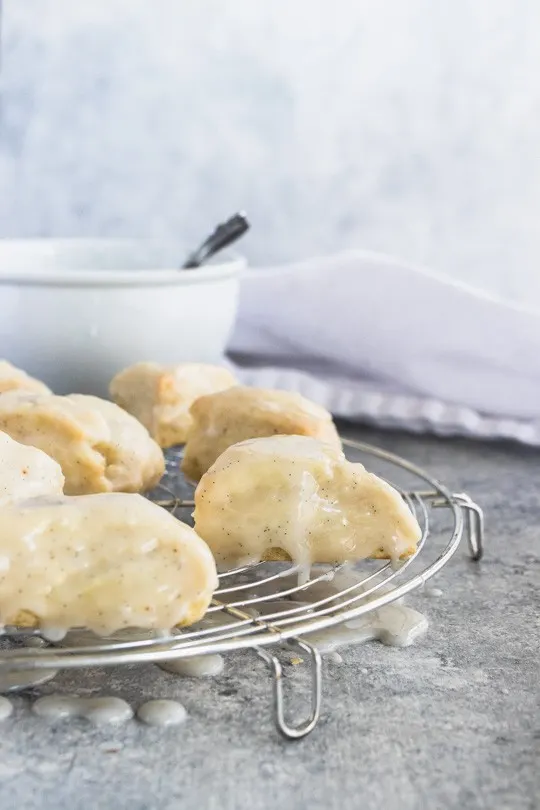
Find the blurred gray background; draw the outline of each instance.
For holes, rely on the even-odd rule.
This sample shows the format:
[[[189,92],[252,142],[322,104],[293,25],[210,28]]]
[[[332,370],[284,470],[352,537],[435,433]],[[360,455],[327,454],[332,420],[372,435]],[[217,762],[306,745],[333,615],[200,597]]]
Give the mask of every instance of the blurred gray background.
[[[0,236],[146,235],[197,241],[214,223],[241,206],[249,212],[255,226],[244,247],[253,264],[268,264],[356,246],[391,253],[540,306],[540,3],[536,0],[275,0],[266,3],[252,0],[152,0],[3,0],[0,143]]]

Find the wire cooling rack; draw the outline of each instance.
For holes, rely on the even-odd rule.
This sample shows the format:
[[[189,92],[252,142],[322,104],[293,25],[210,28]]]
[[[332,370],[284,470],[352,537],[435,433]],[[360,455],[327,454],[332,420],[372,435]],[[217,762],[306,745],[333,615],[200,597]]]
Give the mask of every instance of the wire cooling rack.
[[[266,563],[230,570],[220,574],[219,587],[204,619],[187,630],[164,636],[155,634],[144,637],[100,639],[85,645],[34,647],[20,646],[30,637],[39,637],[39,631],[5,627],[3,648],[0,652],[0,683],[6,691],[42,682],[52,670],[140,663],[155,663],[194,656],[251,649],[264,659],[271,669],[274,694],[274,720],[279,731],[288,739],[300,739],[315,727],[321,712],[322,665],[320,652],[309,641],[310,634],[356,619],[404,596],[422,585],[448,563],[465,535],[472,560],[479,560],[483,552],[484,523],[482,510],[465,494],[453,493],[426,472],[408,461],[375,446],[344,439],[345,452],[351,460],[360,461],[393,484],[416,515],[423,532],[415,555],[396,566],[387,561],[371,561],[349,568],[342,585],[325,594],[319,585],[327,581],[339,582],[339,572],[343,565],[314,566],[307,580],[298,576],[298,568],[289,563]],[[283,687],[283,669],[278,655],[279,645],[297,650],[311,666],[311,706],[308,717],[298,723],[292,723],[287,717]],[[167,453],[167,470],[162,483],[149,497],[180,518],[189,522],[193,505],[193,491],[179,472],[180,450]]]

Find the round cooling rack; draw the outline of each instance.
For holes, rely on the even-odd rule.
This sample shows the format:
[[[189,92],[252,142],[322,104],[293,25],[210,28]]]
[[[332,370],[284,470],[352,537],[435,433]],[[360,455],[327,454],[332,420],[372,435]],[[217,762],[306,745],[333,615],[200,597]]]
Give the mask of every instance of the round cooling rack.
[[[316,565],[306,578],[292,563],[263,563],[224,572],[219,575],[219,587],[203,621],[186,630],[167,635],[154,634],[120,635],[106,639],[94,637],[81,643],[70,643],[70,633],[61,646],[27,647],[29,637],[40,639],[39,631],[5,627],[0,653],[0,691],[25,688],[47,679],[53,670],[140,663],[159,663],[167,660],[250,649],[266,661],[272,671],[274,695],[274,720],[279,731],[289,739],[300,739],[314,728],[320,716],[322,672],[320,652],[309,640],[310,635],[361,617],[402,597],[421,586],[450,560],[465,535],[472,560],[479,560],[483,552],[484,523],[482,510],[465,494],[453,493],[426,472],[404,459],[371,445],[343,439],[346,456],[353,461],[361,461],[369,469],[387,480],[397,489],[416,516],[423,531],[415,555],[396,565],[386,561],[368,561],[355,565]],[[309,716],[297,725],[286,719],[282,666],[274,650],[279,645],[297,650],[311,666],[311,707]],[[186,483],[179,471],[181,449],[167,452],[167,470],[160,486],[148,497],[189,523],[193,506],[193,488]]]

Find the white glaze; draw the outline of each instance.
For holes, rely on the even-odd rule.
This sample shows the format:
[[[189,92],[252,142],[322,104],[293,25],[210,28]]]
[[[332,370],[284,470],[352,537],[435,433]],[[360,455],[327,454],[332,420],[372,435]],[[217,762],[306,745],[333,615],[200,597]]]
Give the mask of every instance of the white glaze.
[[[149,629],[125,628],[107,636],[98,635],[90,631],[82,629],[69,630],[58,646],[65,647],[83,647],[99,645],[112,645],[126,642],[130,643],[155,638],[170,637],[176,634],[175,631],[162,631]]]
[[[81,716],[96,724],[120,723],[129,720],[133,715],[133,711],[129,704],[120,698],[110,697],[98,697],[92,698],[79,699],[84,701],[84,707]]]
[[[64,478],[60,466],[51,458],[36,448],[23,445],[15,441],[4,432],[0,432],[0,504],[7,503],[17,500],[42,496],[59,495],[63,494]],[[5,561],[3,556],[0,562],[0,568],[5,571]]]
[[[181,658],[173,660],[161,662],[158,666],[163,670],[167,672],[187,677],[205,677],[218,675],[223,671],[224,665],[224,660],[222,656],[217,654],[202,656],[195,656],[187,658]]]
[[[1,505],[0,561],[6,562],[0,568],[0,621],[7,623],[17,622],[20,611],[28,611],[40,620],[44,635],[57,642],[70,627],[87,627],[100,634],[109,634],[124,627],[163,628],[192,623],[200,619],[207,607],[217,583],[215,564],[210,551],[192,529],[155,504],[138,495],[121,493],[104,493],[97,495],[40,497]]]
[[[41,623],[40,628],[40,633],[43,639],[52,643],[59,643],[64,639],[67,633],[66,627],[51,625],[45,623]]]
[[[32,706],[32,711],[37,715],[41,717],[56,720],[62,719],[73,716],[79,716],[80,711],[82,711],[82,705],[80,698],[67,696],[53,695],[49,695],[38,699]]]
[[[13,707],[10,701],[6,697],[0,696],[0,721],[7,719],[12,713]]]
[[[137,717],[143,722],[148,725],[163,727],[184,723],[187,717],[187,713],[183,705],[176,701],[164,699],[157,699],[148,701],[140,706],[137,712]]]
[[[409,646],[426,632],[429,623],[424,615],[403,604],[403,600],[397,600],[389,604],[344,623],[307,635],[307,640],[319,649],[321,653],[328,654],[343,646],[361,643],[370,640],[377,640],[387,645],[403,647]],[[329,578],[325,576],[301,593],[301,599],[295,600],[278,599],[258,603],[257,608],[261,616],[293,609],[297,607],[308,607],[312,604],[321,600],[334,598],[339,605],[339,593],[345,589],[358,585],[359,575],[353,568],[346,566]],[[389,588],[382,586],[367,598],[369,601],[389,592]],[[319,566],[313,566],[312,576],[318,576],[323,569]],[[373,579],[367,587],[373,587],[376,583]],[[360,594],[363,590],[357,587],[356,594]],[[330,600],[326,606],[331,605]]]
[[[131,718],[133,714],[131,707],[123,699],[112,697],[84,698],[73,696],[51,695],[37,699],[32,708],[34,713],[41,717],[50,719],[54,721],[74,717],[84,718],[96,724],[122,723]]]
[[[426,597],[431,598],[439,598],[443,596],[444,592],[440,589],[436,587],[424,587],[423,592]]]
[[[392,603],[362,616],[340,625],[310,634],[307,638],[321,653],[328,653],[346,645],[362,643],[371,640],[378,640],[388,646],[407,647],[423,635],[427,630],[428,622],[425,616],[417,611],[402,604]]]
[[[194,515],[196,530],[210,546],[218,562],[259,561],[269,549],[282,549],[300,566],[299,577],[303,583],[309,564],[372,557],[383,550],[385,556],[395,559],[411,553],[420,537],[420,529],[416,520],[398,492],[384,481],[367,472],[362,465],[348,462],[340,450],[304,436],[276,436],[245,441],[228,448],[202,478],[196,490]]]
[[[337,652],[333,650],[332,650],[325,654],[325,656],[329,662],[336,664],[340,664],[343,663],[343,659],[341,655]]]

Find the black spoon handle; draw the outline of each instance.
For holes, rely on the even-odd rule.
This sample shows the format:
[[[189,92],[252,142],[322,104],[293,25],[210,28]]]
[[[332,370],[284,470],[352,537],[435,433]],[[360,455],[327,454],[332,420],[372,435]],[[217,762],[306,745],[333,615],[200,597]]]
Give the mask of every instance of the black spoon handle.
[[[217,226],[213,233],[201,244],[199,248],[190,254],[182,266],[182,269],[193,269],[200,266],[219,251],[233,243],[246,233],[250,225],[244,213],[237,213],[225,222]]]

